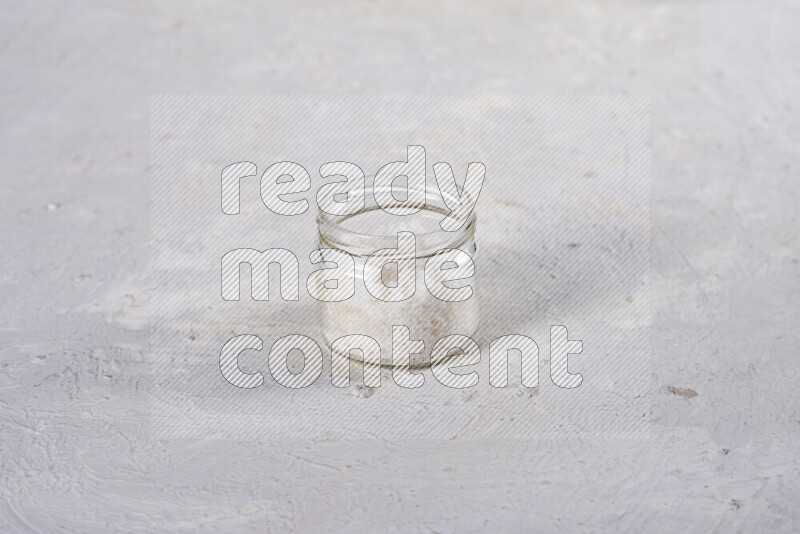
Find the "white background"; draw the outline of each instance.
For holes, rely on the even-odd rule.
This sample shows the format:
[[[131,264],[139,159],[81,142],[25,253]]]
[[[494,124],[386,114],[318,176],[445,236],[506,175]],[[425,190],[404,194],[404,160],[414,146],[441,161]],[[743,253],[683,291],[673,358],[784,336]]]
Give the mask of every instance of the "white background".
[[[6,5],[0,18],[2,198],[2,309],[0,381],[0,456],[2,463],[0,527],[7,532],[220,531],[450,532],[455,531],[797,531],[800,504],[798,287],[797,155],[799,72],[798,6],[793,2],[675,1],[662,2],[306,3],[301,6],[263,3],[18,3]],[[267,440],[240,443],[151,440],[147,425],[149,134],[149,97],[151,93],[638,93],[650,95],[652,135],[652,254],[653,366],[649,441],[567,435],[553,441],[393,441],[280,443]]]

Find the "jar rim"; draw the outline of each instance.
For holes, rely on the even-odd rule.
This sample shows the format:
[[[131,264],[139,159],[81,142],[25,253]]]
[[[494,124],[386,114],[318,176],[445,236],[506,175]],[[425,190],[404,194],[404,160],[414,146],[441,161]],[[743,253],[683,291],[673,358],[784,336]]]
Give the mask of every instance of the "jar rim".
[[[329,245],[333,248],[341,249],[355,256],[369,255],[377,250],[397,247],[397,235],[370,234],[352,230],[344,227],[342,223],[358,216],[381,208],[375,200],[375,191],[391,193],[391,187],[382,187],[366,186],[365,191],[365,205],[358,213],[344,215],[334,215],[318,209],[317,221],[320,245]],[[474,237],[477,216],[474,208],[460,228],[454,231],[446,231],[440,227],[434,230],[425,232],[414,232],[416,239],[417,257],[424,257],[444,248],[458,248]],[[437,188],[426,184],[425,191],[425,205],[420,211],[426,210],[441,213],[443,219],[452,211],[446,206],[459,200],[442,192]]]

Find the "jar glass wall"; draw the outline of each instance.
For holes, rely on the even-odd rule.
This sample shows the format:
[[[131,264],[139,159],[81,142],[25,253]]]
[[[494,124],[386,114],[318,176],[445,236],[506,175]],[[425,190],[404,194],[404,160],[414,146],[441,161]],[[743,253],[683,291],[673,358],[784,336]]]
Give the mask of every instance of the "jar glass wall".
[[[320,210],[318,217],[318,248],[322,250],[322,261],[327,261],[325,250],[330,249],[347,253],[355,260],[355,270],[346,275],[354,277],[355,294],[348,299],[336,302],[318,301],[318,314],[323,337],[328,349],[337,338],[350,335],[367,335],[380,344],[382,365],[392,365],[392,327],[401,325],[409,328],[411,339],[425,341],[424,353],[411,355],[411,365],[415,367],[429,365],[431,350],[438,340],[450,334],[473,335],[477,329],[479,321],[478,292],[476,275],[462,282],[449,282],[447,286],[456,287],[467,284],[472,287],[472,297],[462,301],[444,301],[434,296],[425,285],[424,270],[429,258],[441,249],[459,249],[465,252],[477,263],[477,247],[475,239],[476,215],[473,211],[458,230],[451,232],[443,230],[438,223],[450,212],[437,188],[426,188],[426,206],[417,213],[401,216],[387,213],[378,206],[372,189],[367,190],[365,208],[352,215],[336,216]],[[369,256],[378,250],[398,248],[397,232],[414,232],[416,243],[416,254],[406,258],[414,261],[416,286],[413,296],[405,300],[390,302],[379,300],[368,292],[364,283],[364,265]],[[381,276],[387,285],[397,282],[397,270],[385,269]],[[358,359],[359,351],[353,351],[352,357]],[[349,355],[333,354],[340,357]]]

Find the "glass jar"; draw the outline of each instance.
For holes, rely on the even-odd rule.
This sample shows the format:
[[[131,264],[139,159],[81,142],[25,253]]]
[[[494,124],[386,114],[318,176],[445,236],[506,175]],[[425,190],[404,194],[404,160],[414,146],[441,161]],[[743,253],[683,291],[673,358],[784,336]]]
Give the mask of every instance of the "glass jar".
[[[451,334],[474,335],[479,324],[479,311],[475,275],[450,287],[468,285],[472,287],[472,296],[466,300],[453,302],[441,300],[433,295],[426,286],[424,272],[427,260],[441,249],[459,249],[465,252],[476,262],[477,246],[475,240],[476,218],[474,210],[458,230],[451,232],[444,231],[438,224],[450,212],[437,188],[427,187],[425,208],[415,214],[400,216],[387,213],[377,205],[373,189],[366,190],[364,209],[355,214],[339,216],[320,211],[317,218],[318,230],[318,244],[323,261],[329,261],[324,249],[332,249],[347,253],[354,259],[355,268],[349,276],[354,276],[355,294],[348,299],[336,302],[318,301],[318,316],[324,341],[328,348],[338,338],[354,334],[370,336],[379,343],[381,350],[381,365],[392,366],[392,327],[400,324],[409,328],[411,340],[424,340],[425,350],[419,354],[411,354],[411,367],[429,366],[431,350],[438,340]],[[415,270],[416,289],[412,297],[395,303],[379,300],[367,291],[364,282],[364,265],[370,255],[381,249],[396,249],[398,245],[397,232],[414,232],[416,240]],[[350,356],[359,360],[360,351],[353,351]],[[383,279],[391,278],[391,273],[383,272]],[[333,354],[342,358],[349,355]]]

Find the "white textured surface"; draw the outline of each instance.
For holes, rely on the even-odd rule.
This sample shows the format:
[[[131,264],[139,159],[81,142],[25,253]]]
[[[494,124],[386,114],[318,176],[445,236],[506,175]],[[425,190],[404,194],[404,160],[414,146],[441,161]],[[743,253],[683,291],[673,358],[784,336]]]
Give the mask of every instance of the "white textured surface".
[[[800,92],[798,5],[792,2],[622,2],[395,3],[307,3],[300,7],[193,3],[104,5],[18,3],[4,7],[0,28],[3,181],[2,339],[0,377],[1,531],[18,531],[442,531],[787,531],[800,529],[800,426],[798,310],[800,259],[797,172],[798,111],[792,97]],[[147,310],[149,98],[152,93],[210,93],[492,93],[642,93],[651,95],[653,135],[653,356],[651,440],[624,442],[566,436],[553,443],[442,441],[284,444],[266,441],[237,444],[151,441],[147,431]],[[692,399],[680,394],[683,387],[698,392]]]

